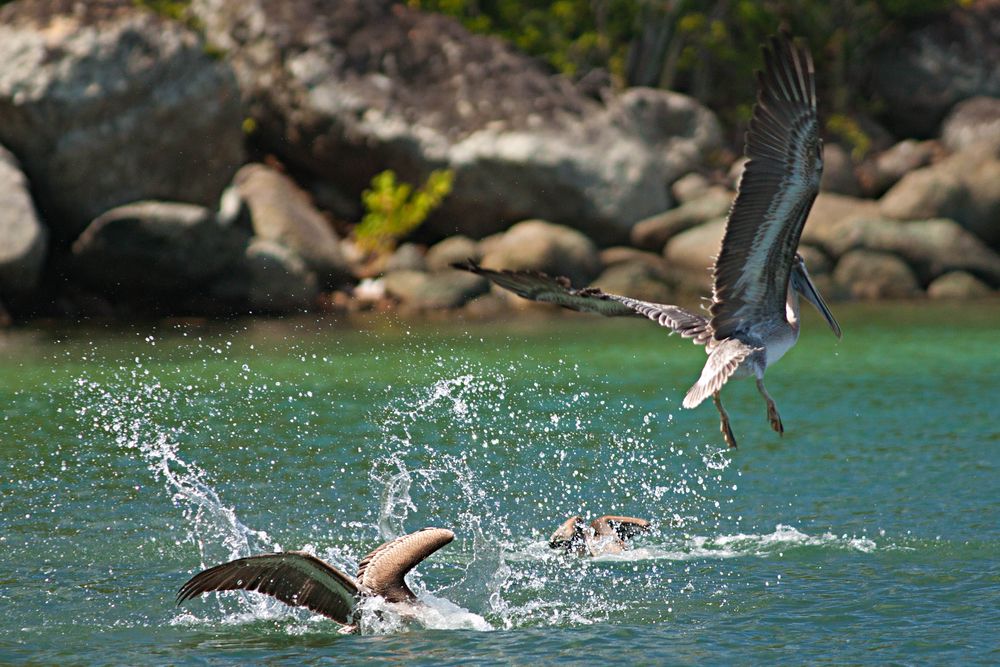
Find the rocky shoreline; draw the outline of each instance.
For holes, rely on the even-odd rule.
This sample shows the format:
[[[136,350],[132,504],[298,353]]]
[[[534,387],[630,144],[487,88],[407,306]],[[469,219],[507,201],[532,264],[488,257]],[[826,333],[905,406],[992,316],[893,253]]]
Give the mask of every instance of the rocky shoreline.
[[[570,277],[572,281],[659,302],[690,301],[709,292],[709,273],[742,164],[726,146],[714,113],[680,93],[643,88],[591,91],[547,70],[497,39],[470,34],[448,17],[424,14],[387,0],[349,0],[321,5],[310,0],[193,0],[180,20],[159,15],[128,0],[17,0],[0,7],[0,314],[17,322],[37,317],[276,314],[307,311],[400,308],[416,311],[464,308],[472,313],[518,305],[475,276],[448,269],[450,262],[473,258],[492,268],[533,269]],[[966,299],[998,296],[1000,271],[1000,83],[982,76],[980,87],[942,95],[941,121],[917,140],[874,131],[875,145],[861,160],[837,143],[827,143],[823,188],[804,231],[802,251],[821,290],[832,299]],[[452,192],[419,230],[391,255],[372,258],[359,250],[350,233],[361,216],[360,192],[381,169],[415,184],[442,167],[455,173]],[[915,70],[949,54],[931,48],[936,31],[912,35]],[[1000,8],[983,2],[950,18],[958,24],[981,12],[980,30],[1000,29]]]

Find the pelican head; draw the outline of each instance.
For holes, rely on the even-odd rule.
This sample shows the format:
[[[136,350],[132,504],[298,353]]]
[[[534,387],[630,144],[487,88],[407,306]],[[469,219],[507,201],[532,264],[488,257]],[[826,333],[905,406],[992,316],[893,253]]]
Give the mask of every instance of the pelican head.
[[[585,532],[586,524],[581,516],[576,515],[569,518],[554,532],[550,538],[549,543],[550,548],[563,550],[568,553],[573,552],[582,553],[586,553],[586,534]]]
[[[796,252],[793,262],[790,279],[791,287],[817,308],[839,340],[842,337],[841,328],[813,283],[806,268],[804,260],[800,254]]]

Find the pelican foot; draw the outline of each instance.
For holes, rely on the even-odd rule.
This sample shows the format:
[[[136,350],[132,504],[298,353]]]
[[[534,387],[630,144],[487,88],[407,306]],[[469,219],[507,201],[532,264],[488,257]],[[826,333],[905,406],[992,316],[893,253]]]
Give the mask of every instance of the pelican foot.
[[[727,418],[721,419],[720,429],[729,448],[737,448],[738,446],[734,435]]]
[[[784,429],[782,421],[776,407],[772,402],[768,406],[768,418],[772,429],[780,435],[783,435]]]
[[[729,448],[737,448],[737,443],[735,437],[731,428],[728,414],[721,403],[720,392],[717,391],[713,393],[713,401],[720,415],[720,429]]]

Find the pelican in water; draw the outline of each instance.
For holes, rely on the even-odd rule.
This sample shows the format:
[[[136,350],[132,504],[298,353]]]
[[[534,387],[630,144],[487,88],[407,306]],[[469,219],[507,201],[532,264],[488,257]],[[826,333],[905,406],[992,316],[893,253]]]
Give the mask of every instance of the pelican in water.
[[[429,527],[397,538],[383,544],[361,559],[356,580],[317,557],[302,551],[292,551],[260,555],[234,560],[199,572],[182,586],[177,596],[178,605],[206,592],[236,590],[255,591],[271,596],[290,606],[303,607],[329,618],[343,626],[342,632],[358,632],[358,626],[354,624],[353,614],[358,603],[364,597],[379,596],[391,603],[398,603],[404,615],[421,604],[404,579],[406,574],[427,557],[454,539],[454,533],[446,529]]]
[[[703,347],[709,356],[699,379],[686,394],[682,407],[692,409],[711,396],[720,416],[722,433],[729,448],[738,446],[719,393],[729,379],[753,376],[766,403],[770,426],[781,435],[784,431],[782,419],[763,381],[766,368],[779,360],[797,341],[800,327],[798,295],[802,295],[820,311],[838,339],[842,330],[812,282],[797,248],[805,222],[818,192],[822,170],[822,142],[819,136],[813,63],[808,50],[795,44],[789,34],[783,32],[763,48],[765,67],[758,75],[758,93],[745,141],[746,165],[727,222],[722,244],[713,269],[713,293],[707,316],[675,306],[652,303],[604,292],[597,288],[573,289],[568,280],[525,271],[493,271],[470,261],[453,265],[485,277],[522,297],[607,316],[635,316],[647,318]]]
[[[650,523],[643,519],[623,516],[607,515],[598,518],[586,524],[581,516],[576,515],[569,518],[551,535],[548,547],[583,556],[594,556],[623,553],[628,547],[628,540],[637,535],[650,529]]]

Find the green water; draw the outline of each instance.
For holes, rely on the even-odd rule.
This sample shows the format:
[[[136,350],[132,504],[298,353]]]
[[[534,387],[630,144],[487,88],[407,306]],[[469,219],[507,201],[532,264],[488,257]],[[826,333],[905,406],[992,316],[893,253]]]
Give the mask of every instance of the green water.
[[[508,322],[260,321],[194,326],[39,328],[0,333],[0,554],[0,664],[314,664],[378,659],[406,664],[570,664],[612,660],[626,664],[838,663],[993,664],[1000,662],[1000,407],[1000,302],[973,307],[916,305],[838,307],[846,338],[839,344],[816,318],[807,319],[801,341],[766,377],[787,426],[783,439],[770,431],[753,383],[737,381],[724,392],[741,449],[725,452],[712,406],[682,411],[679,400],[701,371],[702,351],[646,322],[569,316]],[[197,569],[253,552],[307,548],[352,573],[359,558],[385,538],[427,525],[450,526],[458,538],[417,568],[411,582],[435,613],[420,623],[373,622],[364,636],[340,636],[331,623],[258,596],[236,593],[174,605],[175,591]],[[563,518],[573,514],[623,513],[651,518],[657,526],[624,555],[588,561],[549,552],[544,539]]]

